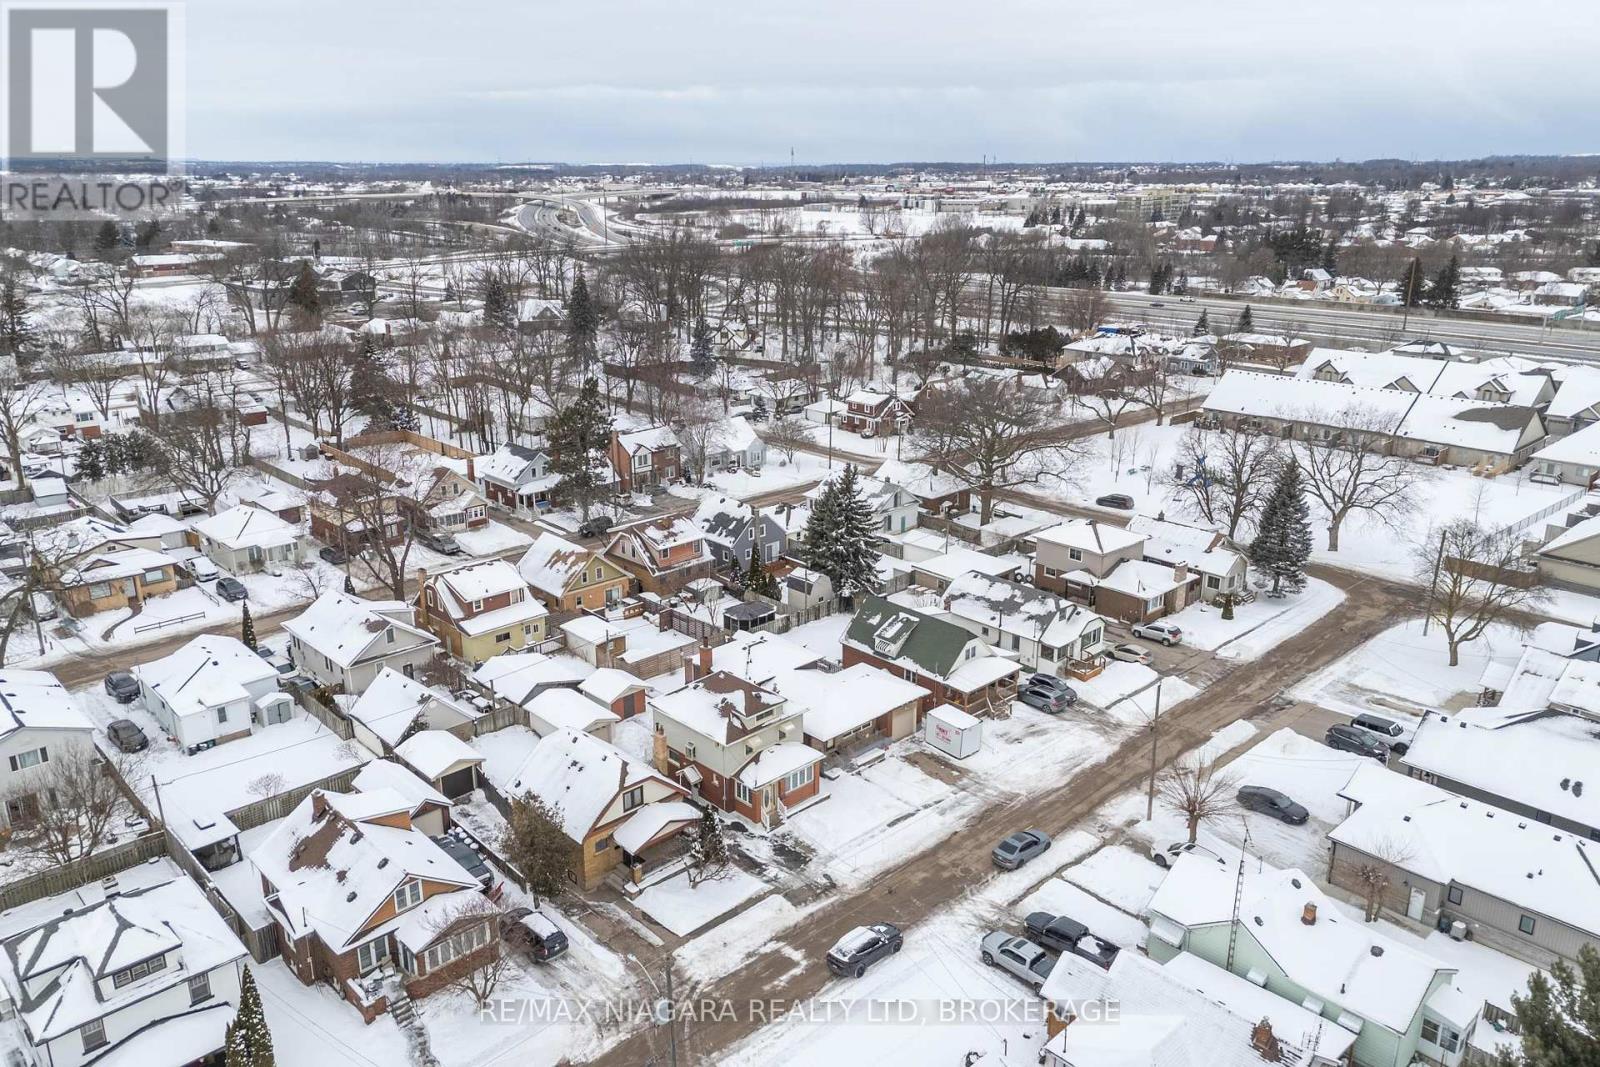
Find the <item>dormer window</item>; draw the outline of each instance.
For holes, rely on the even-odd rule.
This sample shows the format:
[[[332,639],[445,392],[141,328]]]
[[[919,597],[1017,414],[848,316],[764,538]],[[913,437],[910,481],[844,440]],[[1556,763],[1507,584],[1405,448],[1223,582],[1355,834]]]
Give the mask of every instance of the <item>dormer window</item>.
[[[623,795],[623,812],[630,812],[644,804],[644,787],[640,785],[626,791]]]
[[[112,977],[113,987],[120,989],[151,974],[165,970],[166,962],[164,954],[149,958],[128,968],[114,973]]]
[[[402,884],[394,893],[392,898],[398,913],[405,911],[421,902],[423,895],[421,882],[413,879]]]

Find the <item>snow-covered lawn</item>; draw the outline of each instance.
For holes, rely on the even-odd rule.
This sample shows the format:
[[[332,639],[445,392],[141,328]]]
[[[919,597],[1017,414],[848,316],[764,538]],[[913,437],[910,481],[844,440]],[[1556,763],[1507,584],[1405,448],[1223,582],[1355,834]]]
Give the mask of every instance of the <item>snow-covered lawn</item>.
[[[633,905],[677,936],[685,936],[708,925],[747,901],[769,889],[769,884],[731,865],[721,876],[691,886],[687,871],[648,888],[632,900]]]
[[[458,531],[454,536],[466,554],[476,557],[490,556],[524,547],[532,543],[532,537],[522,531],[493,520],[479,529]]]
[[[1150,686],[1111,706],[1105,713],[1111,720],[1126,725],[1137,727],[1143,726],[1158,712],[1165,714],[1177,705],[1201,692],[1198,687],[1182,678],[1174,676],[1162,676],[1158,684]]]
[[[1020,921],[1033,911],[1045,911],[1059,916],[1064,915],[1083,923],[1096,935],[1118,946],[1131,949],[1144,943],[1148,927],[1137,917],[1108,904],[1060,877],[1050,880],[1020,900],[1011,911]]]
[[[693,982],[709,983],[733,972],[746,961],[777,941],[783,933],[804,919],[806,915],[823,904],[821,900],[805,907],[798,907],[781,895],[775,894],[766,897],[724,922],[679,947],[674,954],[674,961],[679,971]]]
[[[1260,595],[1254,602],[1236,606],[1233,620],[1223,620],[1220,606],[1197,602],[1177,613],[1168,620],[1182,628],[1184,645],[1212,652],[1223,658],[1252,661],[1317,621],[1345,600],[1344,592],[1331,584],[1312,577],[1303,591],[1275,599]]]
[[[1064,872],[1064,879],[1131,916],[1142,914],[1164,877],[1165,872],[1145,855],[1123,845],[1113,845],[1101,849]]]
[[[766,463],[759,474],[746,469],[718,472],[711,475],[703,486],[673,486],[672,495],[697,499],[703,496],[720,494],[742,499],[785,490],[827,477],[830,471],[826,457],[798,451],[791,463],[775,449],[769,449]],[[833,469],[838,470],[842,462],[836,458]]]
[[[1429,708],[1458,708],[1474,702],[1480,677],[1491,658],[1515,659],[1522,649],[1522,636],[1513,626],[1491,626],[1481,639],[1462,647],[1459,666],[1449,667],[1445,637],[1436,624],[1424,637],[1421,619],[1414,619],[1388,629],[1339,660],[1306,679],[1290,691],[1295,698],[1352,715],[1373,711],[1389,717],[1419,716]]]
[[[1159,675],[1150,667],[1130,662],[1110,660],[1100,675],[1086,681],[1073,681],[1069,683],[1077,692],[1080,699],[1097,708],[1108,708],[1139,691],[1155,684]]]
[[[352,1006],[325,983],[305,987],[279,958],[264,964],[249,964],[258,983],[277,1061],[287,1064],[314,1064],[320,1067],[387,1067],[409,1061],[407,1040],[391,1016],[384,1015],[368,1026]]]

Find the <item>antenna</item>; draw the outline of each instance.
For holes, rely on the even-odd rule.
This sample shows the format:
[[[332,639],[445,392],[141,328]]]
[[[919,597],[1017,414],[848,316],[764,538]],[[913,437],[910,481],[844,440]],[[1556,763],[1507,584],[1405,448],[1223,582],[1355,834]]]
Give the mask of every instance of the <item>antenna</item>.
[[[1227,957],[1225,969],[1231,972],[1234,963],[1238,929],[1240,920],[1240,908],[1244,883],[1244,874],[1246,851],[1251,844],[1248,820],[1240,819],[1244,826],[1244,837],[1240,847],[1240,854],[1232,910]]]

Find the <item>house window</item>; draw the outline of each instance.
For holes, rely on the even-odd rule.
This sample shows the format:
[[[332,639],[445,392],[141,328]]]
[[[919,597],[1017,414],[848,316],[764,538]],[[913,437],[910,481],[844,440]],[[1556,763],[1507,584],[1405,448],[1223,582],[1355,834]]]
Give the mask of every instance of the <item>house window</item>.
[[[1043,572],[1046,577],[1053,578],[1058,577],[1061,573],[1059,569],[1047,566],[1043,568]]]
[[[25,751],[11,756],[9,761],[11,770],[16,771],[48,762],[48,753],[46,748],[41,748]]]
[[[815,765],[811,764],[792,772],[784,778],[784,791],[788,793],[799,789],[811,783],[814,777]]]
[[[107,1044],[103,1021],[96,1018],[78,1029],[82,1040],[83,1050],[86,1053],[102,1047]]]
[[[752,796],[751,791],[747,785],[740,781],[734,782],[734,793],[736,801],[747,804],[751,802]]]
[[[423,896],[421,882],[414,880],[409,880],[398,888],[393,895],[393,900],[397,911],[404,911],[420,903]]]
[[[1068,553],[1069,560],[1080,561],[1083,559],[1083,554],[1081,550],[1076,548],[1069,548]]]
[[[603,567],[597,564],[594,570],[594,581],[597,582],[601,581],[603,577]]]
[[[1207,588],[1215,590],[1221,588],[1221,583],[1218,577],[1213,575],[1208,575],[1206,579]]]
[[[389,958],[387,937],[380,937],[358,946],[357,952],[358,972],[363,975],[378,967],[380,963]]]
[[[1439,1041],[1439,1032],[1440,1028],[1438,1022],[1432,1019],[1424,1018],[1421,1029],[1421,1036],[1422,1040],[1434,1045],[1438,1045]]]
[[[227,722],[227,710],[226,706],[221,706],[216,709],[217,722],[220,724]]]
[[[95,583],[90,585],[89,590],[89,595],[91,599],[102,599],[108,597],[112,594],[112,586],[108,583]]]
[[[427,949],[423,954],[423,961],[428,972],[434,971],[455,959],[488,944],[491,939],[488,923],[477,923],[471,927],[453,934]]]
[[[690,759],[694,759],[696,755],[696,745],[692,742],[686,742],[684,746],[684,753],[686,758]]]
[[[1536,925],[1536,920],[1531,916],[1525,914],[1520,917],[1518,927],[1520,933],[1529,936],[1533,936]]]
[[[212,992],[208,974],[203,973],[192,977],[187,981],[192,1005],[197,1004],[212,997]]]
[[[386,630],[386,643],[393,644],[396,639],[396,631],[391,627]]]
[[[133,982],[165,969],[166,961],[164,956],[156,956],[138,963],[113,975],[113,988],[120,988]]]
[[[623,811],[628,812],[640,807],[643,803],[643,785],[632,788],[623,794]]]
[[[632,458],[632,465],[635,470],[644,470],[650,467],[651,460],[649,452],[641,451],[634,454]]]
[[[594,844],[593,850],[596,855],[601,854],[614,847],[614,842],[612,836],[608,835],[597,840]]]
[[[495,637],[495,643],[509,643],[512,635],[510,631],[506,631],[498,634]]]
[[[1447,899],[1450,904],[1455,905],[1462,905],[1463,895],[1462,889],[1458,886],[1450,886],[1447,890]]]
[[[166,573],[160,569],[156,569],[145,572],[143,576],[143,583],[147,585],[163,582],[167,579]]]
[[[475,613],[481,612],[483,608],[483,599],[474,599],[471,604],[471,610]]]

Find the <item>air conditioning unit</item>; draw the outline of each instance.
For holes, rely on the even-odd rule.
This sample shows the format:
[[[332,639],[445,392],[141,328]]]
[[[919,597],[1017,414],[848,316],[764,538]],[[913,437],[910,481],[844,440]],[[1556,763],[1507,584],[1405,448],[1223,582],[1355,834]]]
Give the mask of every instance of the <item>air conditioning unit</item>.
[[[1457,919],[1452,922],[1448,932],[1450,937],[1454,940],[1459,941],[1463,941],[1467,939],[1467,926],[1464,921]]]

